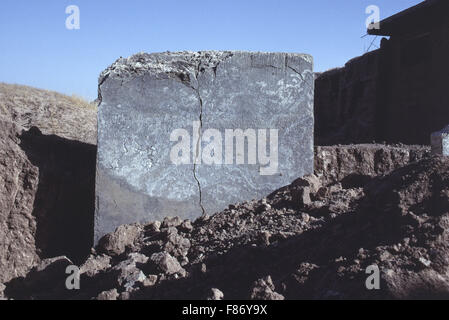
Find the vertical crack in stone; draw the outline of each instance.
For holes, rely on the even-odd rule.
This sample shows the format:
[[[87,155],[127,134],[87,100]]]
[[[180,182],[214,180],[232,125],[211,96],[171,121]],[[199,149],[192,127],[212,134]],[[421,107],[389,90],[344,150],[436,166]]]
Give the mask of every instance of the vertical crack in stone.
[[[292,67],[287,65],[287,67],[300,76],[300,77],[305,83],[305,80],[302,74],[296,70],[296,69]]]
[[[98,91],[97,91],[98,93],[97,98],[99,102],[98,101],[98,105],[100,105],[102,101],[102,92],[101,87],[103,83],[107,80],[110,74],[108,73],[104,75],[102,73],[99,78]]]
[[[199,194],[199,204],[201,208],[202,212],[202,215],[205,216],[206,212],[203,206],[202,201],[202,193],[201,184],[196,174],[196,165],[197,159],[202,155],[198,154],[200,153],[200,149],[202,129],[203,103],[200,92],[199,81],[198,77],[199,75],[201,62],[199,62],[197,68],[195,75],[197,86],[196,88],[192,86],[196,93],[199,101],[200,111],[199,116],[199,120],[200,124],[198,130],[198,139],[196,143],[196,151],[195,158],[193,164],[193,174],[198,186]]]
[[[308,82],[306,80],[302,74],[294,68],[288,65],[287,64],[287,68],[291,70],[295,73],[298,74],[303,82],[310,87],[312,87],[312,85]]]

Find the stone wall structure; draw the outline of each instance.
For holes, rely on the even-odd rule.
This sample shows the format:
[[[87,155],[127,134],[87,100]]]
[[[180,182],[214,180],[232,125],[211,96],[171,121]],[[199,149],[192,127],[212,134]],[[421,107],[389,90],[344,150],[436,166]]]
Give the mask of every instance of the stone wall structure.
[[[390,37],[382,39],[380,48],[348,62],[345,67],[324,72],[317,77],[315,85],[315,113],[316,125],[315,138],[318,145],[379,142],[430,145],[430,135],[449,124],[449,65],[447,57],[449,53],[449,24],[447,18],[449,11],[449,2],[445,0],[428,0],[388,18],[380,22],[380,29],[371,28],[367,32],[372,35]]]
[[[376,140],[376,113],[378,92],[379,70],[379,64],[380,58],[377,50],[355,58],[346,63],[344,67],[330,70],[316,75],[315,86],[315,144],[320,145],[346,144],[353,143],[369,143]]]

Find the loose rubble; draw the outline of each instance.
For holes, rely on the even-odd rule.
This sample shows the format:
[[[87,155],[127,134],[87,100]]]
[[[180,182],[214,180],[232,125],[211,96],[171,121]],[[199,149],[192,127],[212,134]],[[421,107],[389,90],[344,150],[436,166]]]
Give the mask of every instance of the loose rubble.
[[[105,236],[92,254],[81,267],[81,290],[69,292],[55,283],[51,291],[54,297],[69,297],[75,299],[276,299],[337,299],[438,298],[449,297],[449,278],[446,273],[449,259],[449,158],[428,156],[390,172],[348,182],[347,176],[339,180],[317,171],[315,175],[302,178],[260,200],[231,205],[222,212],[190,221],[167,217],[163,221],[121,226],[115,232]],[[21,287],[8,283],[4,294],[9,298],[48,298],[50,292],[34,286]],[[380,290],[369,290],[365,287],[366,267],[377,264],[381,273]],[[47,273],[45,268],[38,272],[31,272],[23,281],[34,284]]]

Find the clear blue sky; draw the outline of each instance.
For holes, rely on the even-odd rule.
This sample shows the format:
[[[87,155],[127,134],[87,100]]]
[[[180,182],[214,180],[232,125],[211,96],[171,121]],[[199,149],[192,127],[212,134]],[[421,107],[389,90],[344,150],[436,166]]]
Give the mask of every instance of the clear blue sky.
[[[104,0],[47,0],[43,1],[19,0],[0,0],[0,82],[24,84],[81,96],[93,101],[97,93],[97,79],[100,72],[120,56],[126,57],[140,51],[153,52],[187,50],[239,50],[299,52],[313,54],[316,72],[343,65],[348,60],[363,53],[371,43],[373,37],[360,38],[365,34],[366,6],[373,4],[380,8],[380,16],[384,18],[420,2],[421,0],[215,0],[183,0],[130,0],[126,1]],[[66,15],[65,8],[73,4],[80,8],[80,30],[67,30],[65,26]]]

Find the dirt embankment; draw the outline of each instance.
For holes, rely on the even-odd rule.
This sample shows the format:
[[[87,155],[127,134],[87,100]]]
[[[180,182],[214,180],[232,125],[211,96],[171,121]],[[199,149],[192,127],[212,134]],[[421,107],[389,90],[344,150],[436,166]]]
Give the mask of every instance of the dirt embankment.
[[[27,130],[33,127],[37,127],[45,135],[56,135],[64,139],[73,140],[89,144],[96,144],[97,128],[97,122],[96,117],[97,111],[97,107],[94,103],[90,103],[77,96],[67,96],[56,92],[19,85],[8,84],[0,82],[0,118],[13,123]]]
[[[95,168],[95,120],[89,108],[81,109],[74,104],[62,111],[69,98],[59,99],[57,95],[35,89],[2,85],[0,89],[0,260],[0,297],[28,299],[56,298],[139,299],[187,298],[208,299],[389,298],[449,298],[448,256],[449,204],[449,159],[431,156],[429,147],[400,145],[388,146],[375,144],[319,147],[315,149],[315,175],[302,178],[262,199],[231,205],[222,212],[193,221],[182,221],[176,217],[144,224],[124,225],[102,239],[98,247],[89,256],[92,242]],[[65,290],[66,266],[74,263],[81,266],[81,290]],[[377,265],[381,273],[380,290],[366,290],[366,267]],[[50,126],[45,117],[53,119]]]
[[[13,298],[177,299],[181,298],[206,299],[297,299],[304,298],[321,299],[368,298],[449,298],[449,279],[446,272],[449,261],[447,242],[449,214],[449,160],[445,158],[431,157],[428,147],[408,146],[359,145],[316,148],[316,175],[299,179],[261,200],[231,205],[225,211],[192,222],[173,218],[148,223],[122,226],[115,232],[104,237],[95,251],[81,267],[81,290],[69,291],[64,288],[65,274],[59,271],[72,262],[62,257],[47,261],[23,278],[8,283],[5,294]],[[380,290],[366,290],[366,268],[371,265],[379,266],[381,276]],[[43,280],[54,285],[42,286]]]
[[[88,255],[92,242],[96,148],[94,144],[96,139],[96,112],[95,107],[79,99],[52,92],[21,86],[0,83],[0,283],[7,282],[14,278],[26,275],[29,270],[43,259],[63,254],[69,256],[79,264]]]

